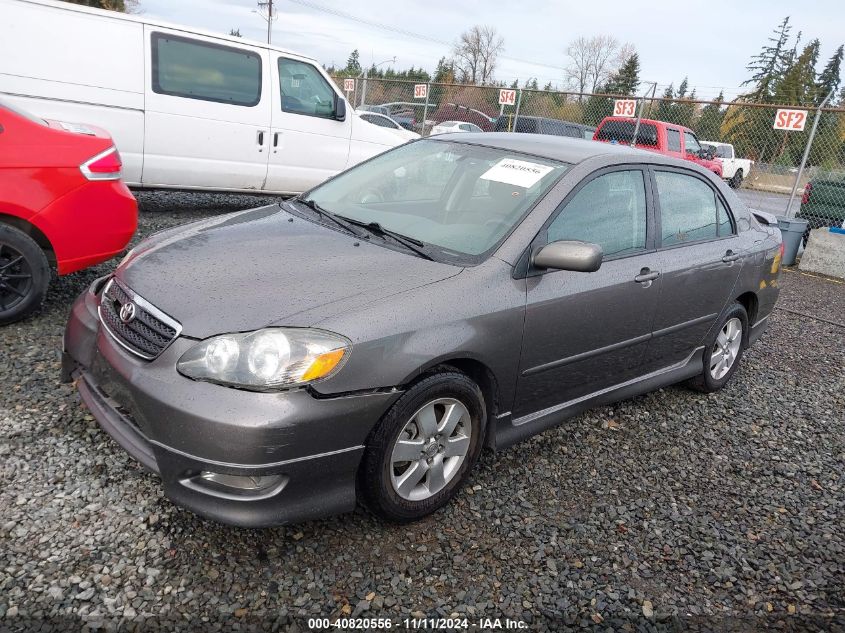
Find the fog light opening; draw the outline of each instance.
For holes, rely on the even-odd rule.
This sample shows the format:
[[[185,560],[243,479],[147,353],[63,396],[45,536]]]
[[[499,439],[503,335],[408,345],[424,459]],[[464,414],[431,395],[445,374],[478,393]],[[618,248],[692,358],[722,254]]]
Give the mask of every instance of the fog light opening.
[[[222,498],[245,501],[266,499],[279,493],[285,486],[289,480],[287,476],[278,474],[262,475],[235,475],[210,471],[201,471],[200,473],[181,479],[180,483],[186,487],[199,492]]]

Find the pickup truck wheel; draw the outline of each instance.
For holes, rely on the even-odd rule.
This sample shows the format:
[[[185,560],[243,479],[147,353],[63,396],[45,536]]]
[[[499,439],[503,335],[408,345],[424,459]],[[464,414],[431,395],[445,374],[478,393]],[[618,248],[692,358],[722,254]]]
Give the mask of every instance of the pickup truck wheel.
[[[748,341],[748,334],[749,330],[747,313],[744,307],[738,302],[734,302],[723,312],[718,321],[718,326],[705,343],[702,373],[689,381],[688,386],[695,390],[706,393],[711,393],[719,390],[724,387],[736,371]]]
[[[16,228],[0,223],[0,326],[22,319],[39,308],[43,301],[50,279],[50,269],[46,256],[38,244],[27,235]]]
[[[740,188],[742,184],[744,175],[741,168],[736,171],[734,175],[729,182],[730,187],[736,189]]]
[[[424,517],[445,505],[457,492],[466,480],[482,449],[486,417],[485,403],[480,388],[466,375],[453,371],[444,371],[425,378],[410,387],[377,424],[368,441],[359,475],[359,490],[368,507],[375,513],[388,520],[404,523]]]

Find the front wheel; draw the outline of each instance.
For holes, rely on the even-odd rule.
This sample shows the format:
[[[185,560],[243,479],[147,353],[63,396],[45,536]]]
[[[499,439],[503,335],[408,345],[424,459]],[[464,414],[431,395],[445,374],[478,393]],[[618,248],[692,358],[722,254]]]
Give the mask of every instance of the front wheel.
[[[737,189],[741,187],[743,181],[744,175],[743,171],[740,167],[735,173],[734,176],[730,179],[729,184],[731,188]]]
[[[445,505],[464,484],[481,451],[486,418],[486,408],[480,388],[466,375],[452,370],[431,375],[412,386],[389,410],[374,429],[364,455],[360,476],[360,491],[369,508],[384,518],[398,522],[409,522],[424,517]]]
[[[739,303],[735,302],[722,315],[717,329],[708,339],[703,357],[703,370],[700,375],[690,380],[688,384],[694,389],[706,393],[711,393],[719,390],[724,387],[736,371],[748,340],[748,317],[745,308]]]
[[[0,223],[0,325],[5,325],[24,318],[40,307],[46,294],[50,278],[50,268],[46,257],[39,245],[26,234],[16,228]]]

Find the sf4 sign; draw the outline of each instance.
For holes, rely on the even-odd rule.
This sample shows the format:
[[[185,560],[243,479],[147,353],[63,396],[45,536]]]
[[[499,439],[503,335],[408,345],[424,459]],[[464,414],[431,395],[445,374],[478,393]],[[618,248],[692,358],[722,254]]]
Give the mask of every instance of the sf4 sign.
[[[793,131],[803,131],[806,123],[807,113],[805,110],[784,109],[778,109],[774,121],[774,129]]]
[[[636,112],[636,100],[632,99],[616,99],[614,102],[613,116],[630,117],[634,117]]]
[[[414,98],[419,99],[425,99],[427,96],[427,84],[414,84]]]
[[[344,91],[349,92],[351,92],[355,90],[355,79],[353,78],[348,78],[344,79]]]
[[[515,105],[516,99],[516,90],[512,89],[500,89],[499,94],[499,105]]]

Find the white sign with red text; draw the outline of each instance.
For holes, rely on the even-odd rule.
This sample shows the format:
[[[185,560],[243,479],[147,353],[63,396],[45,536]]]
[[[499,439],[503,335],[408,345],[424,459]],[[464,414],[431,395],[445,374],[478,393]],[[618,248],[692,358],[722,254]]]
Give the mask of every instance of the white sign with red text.
[[[774,121],[774,129],[793,131],[803,131],[807,120],[807,113],[805,110],[783,109],[778,109]]]
[[[348,78],[344,79],[344,90],[347,92],[351,92],[355,90],[355,79],[353,78]]]
[[[427,84],[415,84],[414,87],[414,99],[423,99],[427,98]]]
[[[616,99],[614,102],[613,116],[630,117],[635,117],[637,101],[633,99]]]
[[[516,90],[510,89],[500,89],[499,94],[499,105],[515,105],[516,99]]]

